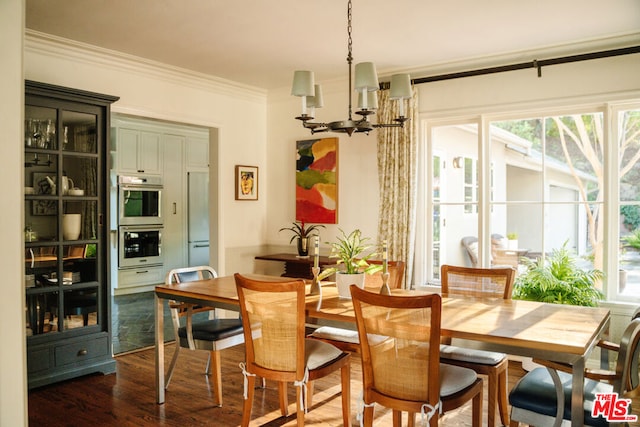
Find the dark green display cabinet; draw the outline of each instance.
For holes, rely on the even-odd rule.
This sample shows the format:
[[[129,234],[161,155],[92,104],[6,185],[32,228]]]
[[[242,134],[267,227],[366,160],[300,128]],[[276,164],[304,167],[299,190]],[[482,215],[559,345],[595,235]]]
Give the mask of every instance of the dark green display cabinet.
[[[29,389],[95,372],[113,373],[115,369],[111,341],[108,214],[108,154],[110,106],[118,97],[94,93],[30,81],[25,81],[25,113],[24,158],[24,239],[25,303],[28,379]]]

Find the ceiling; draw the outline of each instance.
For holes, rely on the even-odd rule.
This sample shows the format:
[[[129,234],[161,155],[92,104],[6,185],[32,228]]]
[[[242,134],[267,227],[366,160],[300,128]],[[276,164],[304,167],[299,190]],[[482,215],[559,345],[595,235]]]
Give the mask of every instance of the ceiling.
[[[295,69],[314,69],[317,81],[347,77],[346,0],[26,0],[26,28],[234,81],[268,90],[288,86]],[[380,76],[387,75],[399,70],[412,72],[412,77],[424,77],[419,71],[458,64],[510,58],[525,61],[544,58],[525,56],[533,52],[574,54],[574,43],[596,45],[604,49],[620,47],[620,40],[640,45],[640,0],[538,0],[532,1],[502,0],[353,0],[353,62],[374,61]]]

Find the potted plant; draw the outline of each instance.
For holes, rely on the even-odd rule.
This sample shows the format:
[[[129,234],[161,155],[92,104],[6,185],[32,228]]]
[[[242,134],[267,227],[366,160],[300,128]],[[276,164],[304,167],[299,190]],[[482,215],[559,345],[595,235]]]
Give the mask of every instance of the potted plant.
[[[319,276],[319,279],[323,279],[336,272],[336,284],[340,298],[351,298],[349,288],[350,284],[355,284],[361,288],[364,288],[364,274],[372,274],[383,269],[382,265],[376,264],[370,264],[366,261],[377,254],[373,252],[365,254],[372,246],[367,243],[370,239],[362,236],[361,232],[358,228],[347,235],[341,228],[339,235],[336,242],[328,242],[331,248],[330,258],[337,258],[337,266],[328,268],[322,271]]]
[[[559,304],[564,304],[586,306],[596,306],[605,297],[595,286],[604,276],[602,271],[597,269],[583,270],[577,266],[575,256],[566,247],[566,241],[561,248],[554,249],[551,255],[544,260],[540,258],[533,260],[526,258],[522,258],[522,262],[526,267],[526,271],[517,277],[514,283],[513,298]]]
[[[588,306],[597,306],[604,296],[595,286],[604,276],[603,272],[597,269],[583,270],[577,265],[575,256],[566,246],[566,241],[561,248],[554,249],[551,255],[544,260],[540,258],[533,260],[526,258],[520,258],[526,267],[525,272],[517,277],[515,281],[512,295],[513,299],[536,301],[557,304]],[[536,366],[529,358],[522,361],[524,370],[530,370]]]
[[[506,238],[507,236],[507,249],[512,250],[517,250],[518,248],[518,234],[514,232],[509,232],[511,233],[507,233]]]
[[[299,256],[308,256],[309,248],[309,238],[318,234],[317,232],[319,228],[324,228],[324,225],[317,224],[305,226],[305,221],[296,222],[290,227],[284,227],[279,230],[279,232],[286,230],[290,230],[293,234],[290,239],[290,243],[297,239],[297,250]]]

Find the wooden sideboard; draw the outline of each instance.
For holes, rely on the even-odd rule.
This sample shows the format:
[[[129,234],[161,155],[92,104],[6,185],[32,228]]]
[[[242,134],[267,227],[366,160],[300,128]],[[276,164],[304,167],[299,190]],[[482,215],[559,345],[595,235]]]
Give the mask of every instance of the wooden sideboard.
[[[312,269],[314,261],[314,257],[311,255],[305,257],[301,257],[297,255],[288,253],[278,253],[276,254],[264,255],[255,257],[256,260],[277,261],[284,263],[284,270],[283,277],[288,277],[312,279],[313,277]],[[321,268],[326,265],[332,265],[336,264],[337,259],[324,256],[319,256],[319,265]]]

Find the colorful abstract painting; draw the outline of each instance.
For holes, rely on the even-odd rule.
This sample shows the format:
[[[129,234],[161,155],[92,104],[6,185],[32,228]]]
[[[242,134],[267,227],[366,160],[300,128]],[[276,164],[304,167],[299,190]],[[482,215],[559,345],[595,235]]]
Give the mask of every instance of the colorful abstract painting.
[[[338,218],[338,184],[337,180],[338,168],[338,137],[309,140],[296,141],[296,220],[308,223],[337,224]]]

